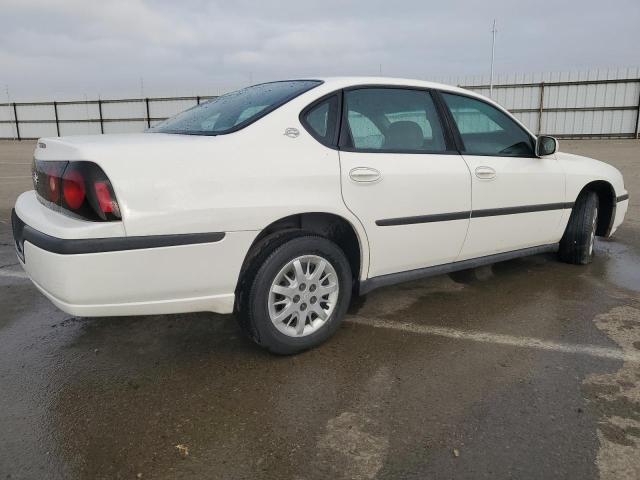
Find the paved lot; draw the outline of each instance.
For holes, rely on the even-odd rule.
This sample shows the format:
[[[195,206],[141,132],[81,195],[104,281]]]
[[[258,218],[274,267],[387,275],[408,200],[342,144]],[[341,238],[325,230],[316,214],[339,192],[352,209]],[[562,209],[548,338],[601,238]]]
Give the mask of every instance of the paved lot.
[[[320,348],[295,357],[270,356],[243,339],[231,316],[204,314],[79,320],[55,309],[21,274],[13,252],[7,214],[18,193],[30,188],[29,169],[33,143],[0,142],[0,478],[160,478],[395,479],[399,478],[640,479],[640,141],[562,142],[561,149],[605,159],[622,169],[632,199],[626,222],[613,240],[598,242],[596,261],[587,268],[561,264],[551,254],[508,262],[452,277],[444,276],[377,291],[353,306],[349,317],[334,339]]]

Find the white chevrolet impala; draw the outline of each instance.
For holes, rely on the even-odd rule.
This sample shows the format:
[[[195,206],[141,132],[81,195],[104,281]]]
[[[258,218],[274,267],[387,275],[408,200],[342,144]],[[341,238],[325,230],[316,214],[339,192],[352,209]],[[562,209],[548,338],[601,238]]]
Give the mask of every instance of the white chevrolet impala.
[[[353,294],[363,294],[382,286],[543,252],[557,251],[561,260],[579,265],[591,262],[595,236],[610,237],[623,220],[629,200],[620,171],[600,161],[558,152],[558,142],[553,137],[534,135],[497,103],[463,89],[421,81],[379,78],[337,78],[274,82],[249,87],[192,108],[141,134],[80,136],[39,139],[33,165],[34,189],[19,196],[12,217],[16,251],[25,270],[37,288],[62,310],[77,316],[106,316],[207,311],[236,314],[244,331],[257,343],[276,353],[294,353],[320,344],[337,330]]]

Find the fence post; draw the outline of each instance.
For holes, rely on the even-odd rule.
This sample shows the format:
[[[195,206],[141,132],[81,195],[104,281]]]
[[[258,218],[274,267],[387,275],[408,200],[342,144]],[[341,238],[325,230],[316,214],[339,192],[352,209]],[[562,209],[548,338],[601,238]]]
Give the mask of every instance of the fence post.
[[[57,136],[60,137],[60,130],[59,119],[58,114],[57,103],[55,100],[53,103],[55,119],[56,126]]]
[[[152,127],[151,126],[150,121],[150,116],[149,101],[149,97],[145,98],[147,123],[148,128]]]
[[[20,141],[21,139],[20,131],[19,126],[19,121],[17,115],[17,109],[15,101],[13,104],[14,118],[15,123],[17,140]]]
[[[543,107],[544,105],[544,87],[545,83],[544,82],[540,82],[540,91],[538,119],[538,125],[537,134],[540,135],[542,128]]]
[[[635,139],[639,139],[640,131],[640,87],[639,89],[638,106],[637,110],[635,126]],[[640,80],[639,82],[639,88],[640,86]]]
[[[102,103],[101,99],[98,99],[99,119],[100,124],[100,128],[101,134],[104,134],[103,113],[102,110]]]

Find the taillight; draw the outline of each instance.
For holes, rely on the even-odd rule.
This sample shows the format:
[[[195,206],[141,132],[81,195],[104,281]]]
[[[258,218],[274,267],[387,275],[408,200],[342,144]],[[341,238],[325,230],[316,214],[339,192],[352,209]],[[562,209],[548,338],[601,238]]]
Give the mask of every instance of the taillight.
[[[105,182],[95,182],[94,186],[99,207],[102,212],[106,214],[114,212],[114,201],[111,196],[109,185]],[[115,207],[117,210],[117,203]]]
[[[64,201],[71,210],[77,210],[81,207],[85,200],[86,192],[85,185],[85,181],[81,173],[72,167],[67,167],[63,177],[63,191]]]
[[[56,176],[52,175],[48,175],[47,178],[49,192],[49,196],[48,200],[54,203],[58,203],[60,196],[60,178]]]
[[[60,203],[61,187],[61,178],[68,162],[53,161],[45,162],[37,162],[34,160],[32,167],[32,175],[34,188],[40,196],[42,198],[49,202],[56,204]]]
[[[120,209],[110,182],[101,168],[92,162],[81,161],[77,162],[41,161],[34,160],[33,169],[33,175],[34,187],[40,197],[48,202],[87,220],[98,221],[106,221],[117,220],[121,218]]]

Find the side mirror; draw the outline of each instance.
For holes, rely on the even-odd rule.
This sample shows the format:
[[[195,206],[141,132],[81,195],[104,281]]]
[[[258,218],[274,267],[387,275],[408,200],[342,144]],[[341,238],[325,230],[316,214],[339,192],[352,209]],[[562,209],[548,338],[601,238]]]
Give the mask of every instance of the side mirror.
[[[558,141],[556,138],[549,136],[542,135],[537,137],[535,148],[535,152],[536,156],[540,157],[550,155],[554,153],[558,150]]]

